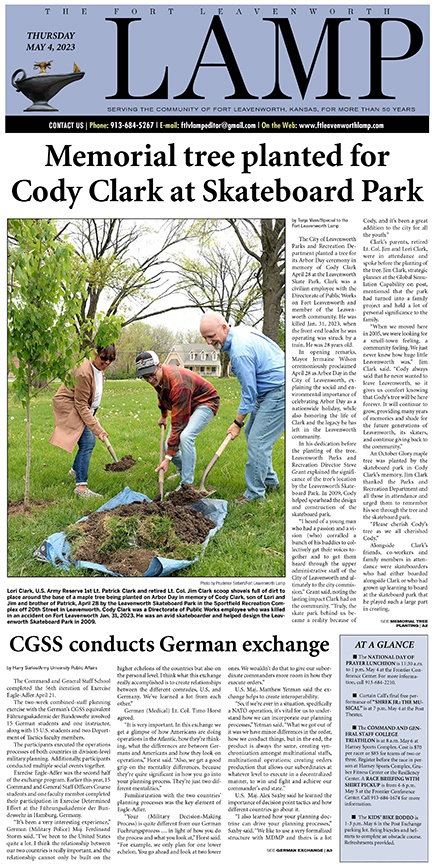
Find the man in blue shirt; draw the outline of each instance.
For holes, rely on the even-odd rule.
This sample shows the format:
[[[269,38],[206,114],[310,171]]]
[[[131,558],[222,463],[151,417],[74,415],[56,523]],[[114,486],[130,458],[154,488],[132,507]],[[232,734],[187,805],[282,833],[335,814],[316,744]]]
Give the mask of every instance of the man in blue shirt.
[[[238,436],[245,423],[246,416],[250,415],[245,427],[248,451],[248,458],[245,470],[246,490],[238,500],[239,504],[257,498],[264,499],[266,492],[279,489],[279,481],[272,465],[272,447],[284,430],[285,408],[284,382],[285,372],[285,355],[275,342],[254,329],[242,326],[231,328],[220,313],[206,312],[202,318],[200,326],[201,333],[207,343],[229,354],[232,370],[241,384],[241,400],[236,417],[226,432],[234,438]]]

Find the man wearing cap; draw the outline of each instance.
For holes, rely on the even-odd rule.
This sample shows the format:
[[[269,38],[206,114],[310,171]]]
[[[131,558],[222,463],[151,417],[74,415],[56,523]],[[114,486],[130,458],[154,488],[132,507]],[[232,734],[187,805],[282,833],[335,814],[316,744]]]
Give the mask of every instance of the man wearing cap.
[[[162,470],[166,472],[172,459],[181,476],[181,485],[193,485],[196,460],[195,440],[198,434],[204,429],[217,413],[220,401],[218,393],[210,383],[197,374],[183,368],[161,364],[155,352],[145,351],[136,356],[136,377],[146,380],[156,390],[158,397],[158,405],[161,412],[157,425],[166,427],[168,414],[171,411],[171,424],[166,441],[166,455],[162,462],[157,466],[156,471]]]
[[[248,457],[245,469],[246,491],[236,501],[243,504],[254,499],[265,499],[265,493],[279,490],[279,480],[272,464],[272,447],[284,430],[285,410],[284,380],[285,376],[285,355],[276,343],[257,330],[242,325],[232,328],[220,313],[209,311],[201,319],[200,330],[207,343],[229,354],[232,371],[241,383],[241,401],[236,416],[227,431],[233,438],[237,437],[244,426],[247,443]],[[250,416],[245,426],[246,415]]]

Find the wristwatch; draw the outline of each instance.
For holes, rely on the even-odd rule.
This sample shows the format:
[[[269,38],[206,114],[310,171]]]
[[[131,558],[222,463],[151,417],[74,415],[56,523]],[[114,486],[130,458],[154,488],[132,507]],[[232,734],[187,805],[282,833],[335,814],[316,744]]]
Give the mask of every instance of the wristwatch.
[[[242,429],[244,426],[244,422],[241,422],[236,419],[233,420],[234,424],[240,429]]]

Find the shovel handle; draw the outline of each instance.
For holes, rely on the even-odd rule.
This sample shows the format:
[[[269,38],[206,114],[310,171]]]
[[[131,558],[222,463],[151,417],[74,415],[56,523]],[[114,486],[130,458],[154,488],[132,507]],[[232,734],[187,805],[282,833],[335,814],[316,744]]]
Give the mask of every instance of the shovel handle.
[[[226,447],[232,439],[232,437],[230,433],[228,433],[220,446],[217,450],[215,454],[215,457],[219,458],[222,454]]]
[[[107,444],[107,448],[114,462],[118,462],[120,460],[118,460],[115,452],[109,441],[107,441],[106,444]]]
[[[164,445],[165,427],[161,425],[160,434],[160,462],[162,462],[164,458],[165,454],[164,453]]]
[[[161,425],[160,440],[160,464],[164,458],[164,445],[165,427]],[[164,475],[165,473],[161,468],[158,473],[159,491],[161,499],[163,501],[164,481]]]
[[[203,493],[206,492],[205,483],[207,477],[213,467],[229,443],[232,439],[231,433],[228,433],[220,446],[214,455],[206,468],[202,476],[200,484],[199,491]]]

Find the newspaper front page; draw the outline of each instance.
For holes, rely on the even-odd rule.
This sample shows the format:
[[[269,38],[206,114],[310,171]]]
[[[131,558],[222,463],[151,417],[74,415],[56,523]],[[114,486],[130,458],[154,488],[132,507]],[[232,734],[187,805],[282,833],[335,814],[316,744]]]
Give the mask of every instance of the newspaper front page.
[[[158,3],[151,6],[67,5],[6,5],[4,227],[8,237],[8,562],[3,594],[5,629],[5,724],[3,860],[13,862],[217,860],[428,862],[428,632],[430,424],[428,389],[432,336],[429,331],[430,144],[429,135],[429,6],[226,5]],[[176,516],[183,543],[171,531],[174,510],[163,510],[180,481],[171,462],[168,431],[186,428],[141,376],[155,361],[165,368],[190,370],[204,378],[208,400],[196,444],[195,489],[205,474],[202,492]],[[235,355],[234,342],[246,324],[286,351],[285,429],[278,427],[280,382],[267,366],[252,373],[247,354]],[[72,369],[80,349],[93,402],[82,396],[83,423],[69,399]],[[51,400],[62,386],[72,438],[50,443],[55,423]],[[99,498],[75,494],[88,483],[73,446],[96,432],[88,482]],[[147,531],[149,563],[125,569]],[[271,393],[274,400],[254,445],[251,431]],[[96,544],[76,552],[94,520]],[[130,452],[134,463],[127,474],[113,469]],[[189,547],[198,519],[209,526]],[[106,378],[97,414],[94,390]],[[118,351],[114,364],[106,350],[113,341]],[[258,480],[260,459],[273,457]],[[220,397],[217,415],[208,405]]]

